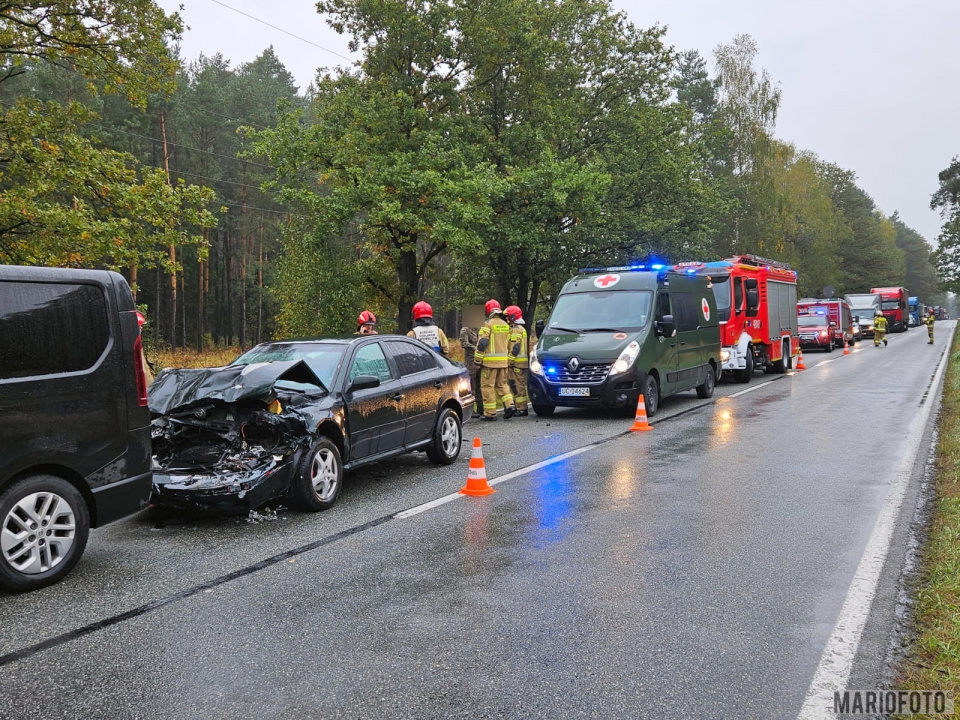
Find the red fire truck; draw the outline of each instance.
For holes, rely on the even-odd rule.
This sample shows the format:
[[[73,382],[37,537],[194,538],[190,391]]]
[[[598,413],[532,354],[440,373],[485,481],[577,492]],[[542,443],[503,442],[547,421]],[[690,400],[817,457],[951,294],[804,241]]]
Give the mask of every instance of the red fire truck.
[[[881,288],[871,288],[870,293],[881,295],[881,310],[888,322],[889,329],[894,332],[902,332],[907,330],[909,326],[908,319],[908,294],[906,289],[902,287],[883,287]]]
[[[799,352],[799,339],[797,313],[797,273],[786,264],[752,255],[739,255],[725,260],[713,262],[685,262],[675,266],[678,271],[707,275],[711,279],[716,300],[721,334],[721,361],[723,370],[730,371],[737,382],[748,383],[756,366],[781,373],[792,367],[793,359]]]
[[[822,314],[829,318],[829,324],[832,330],[832,347],[842,348],[845,342],[852,345],[856,342],[853,327],[853,316],[849,305],[846,301],[836,298],[825,299],[803,298],[798,302],[797,309],[798,315],[811,315]]]

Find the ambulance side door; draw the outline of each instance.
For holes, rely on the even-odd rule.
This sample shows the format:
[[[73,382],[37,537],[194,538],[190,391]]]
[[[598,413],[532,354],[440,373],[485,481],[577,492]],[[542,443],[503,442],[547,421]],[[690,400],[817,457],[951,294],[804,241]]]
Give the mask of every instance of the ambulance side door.
[[[678,385],[678,340],[677,335],[675,331],[671,337],[656,334],[657,351],[655,365],[660,374],[661,394],[665,395],[674,392]],[[670,291],[665,288],[660,288],[657,292],[654,319],[659,323],[668,315],[672,316]]]

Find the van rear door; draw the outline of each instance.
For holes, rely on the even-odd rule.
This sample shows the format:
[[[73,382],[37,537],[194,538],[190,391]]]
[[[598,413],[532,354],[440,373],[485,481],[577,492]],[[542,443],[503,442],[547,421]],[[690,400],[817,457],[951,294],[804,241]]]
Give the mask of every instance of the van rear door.
[[[675,332],[671,338],[656,334],[657,349],[655,365],[660,373],[661,394],[665,395],[675,393],[679,385],[678,333]],[[655,320],[660,323],[667,315],[672,315],[671,294],[666,288],[660,288],[657,293],[656,301]],[[677,319],[674,315],[674,325]]]

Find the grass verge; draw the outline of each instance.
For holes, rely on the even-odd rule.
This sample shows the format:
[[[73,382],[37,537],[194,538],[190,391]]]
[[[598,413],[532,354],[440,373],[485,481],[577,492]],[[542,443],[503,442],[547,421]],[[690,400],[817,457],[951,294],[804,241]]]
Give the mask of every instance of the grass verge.
[[[914,615],[916,637],[908,655],[901,665],[898,690],[951,690],[960,697],[960,334],[955,333],[950,347],[951,356],[945,376],[935,460],[936,464],[935,495],[930,524],[929,536],[925,547]]]

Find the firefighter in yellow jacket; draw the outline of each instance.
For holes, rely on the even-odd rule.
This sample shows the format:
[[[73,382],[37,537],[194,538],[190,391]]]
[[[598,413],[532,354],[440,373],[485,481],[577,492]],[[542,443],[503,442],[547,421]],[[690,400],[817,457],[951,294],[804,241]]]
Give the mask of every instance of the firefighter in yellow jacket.
[[[927,328],[928,332],[928,344],[934,344],[934,330],[935,316],[933,308],[930,308],[928,315],[924,319],[923,321]]]
[[[527,416],[528,342],[527,334],[521,309],[517,306],[511,305],[506,308],[503,313],[510,326],[509,345],[509,375],[515,394],[515,403],[517,410],[517,416]]]
[[[480,419],[490,421],[496,420],[496,406],[497,396],[501,398],[504,408],[504,419],[511,419],[516,413],[514,399],[508,382],[509,374],[508,348],[510,332],[510,327],[500,316],[502,310],[498,301],[491,299],[485,304],[486,322],[479,330],[478,346],[475,355],[475,361],[481,366],[481,384],[483,400],[483,414]]]
[[[878,310],[875,315],[874,324],[874,343],[875,347],[878,347],[882,341],[885,347],[889,344],[885,336],[887,328],[887,321],[884,315]]]

